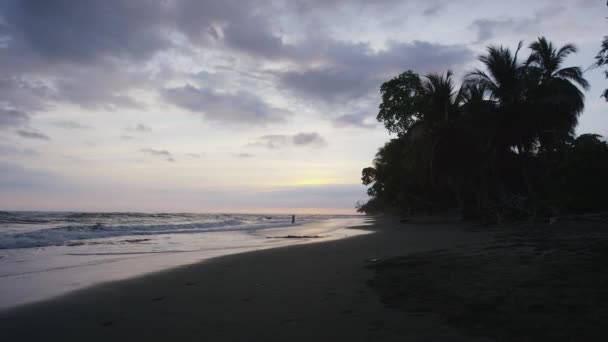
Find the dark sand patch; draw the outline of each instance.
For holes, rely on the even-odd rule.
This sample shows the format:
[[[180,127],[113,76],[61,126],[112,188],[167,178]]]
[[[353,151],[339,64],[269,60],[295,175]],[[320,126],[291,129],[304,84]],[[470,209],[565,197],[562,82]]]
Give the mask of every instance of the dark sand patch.
[[[387,307],[398,309],[414,315],[438,315],[448,324],[456,328],[466,335],[490,337],[497,341],[594,341],[605,340],[606,332],[605,323],[608,319],[608,273],[606,267],[608,260],[608,225],[601,223],[578,223],[552,225],[522,226],[506,230],[496,230],[492,241],[445,250],[417,253],[368,264],[377,274],[369,283],[378,292]]]

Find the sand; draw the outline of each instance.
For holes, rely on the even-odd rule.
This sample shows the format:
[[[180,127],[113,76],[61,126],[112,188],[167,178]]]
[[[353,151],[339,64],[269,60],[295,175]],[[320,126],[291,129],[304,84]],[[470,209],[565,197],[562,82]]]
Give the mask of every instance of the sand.
[[[544,341],[546,336],[559,338],[596,325],[595,333],[602,330],[601,320],[604,311],[594,309],[590,316],[580,312],[596,307],[587,301],[603,299],[606,276],[594,277],[590,272],[598,272],[608,238],[598,233],[604,227],[593,224],[586,230],[566,226],[567,235],[551,226],[506,228],[502,227],[486,228],[452,222],[438,223],[401,223],[395,219],[379,219],[371,228],[375,233],[335,241],[273,249],[221,257],[196,264],[129,280],[103,284],[62,297],[0,313],[0,328],[3,340],[156,341],[511,341]],[[562,316],[568,308],[579,308],[578,315]],[[549,289],[561,279],[557,292]],[[521,315],[528,309],[535,310],[532,315]],[[569,294],[566,301],[557,300],[565,293]],[[558,324],[570,324],[568,330]],[[542,329],[534,328],[538,321]]]
[[[606,323],[608,319],[608,273],[606,269],[608,261],[608,224],[604,222],[569,221],[556,224],[529,224],[486,228],[492,239],[455,248],[410,254],[386,260],[372,266],[378,272],[370,283],[381,295],[386,306],[412,313],[417,312],[422,315],[435,313],[440,315],[442,321],[466,335],[491,337],[495,341],[606,341]]]

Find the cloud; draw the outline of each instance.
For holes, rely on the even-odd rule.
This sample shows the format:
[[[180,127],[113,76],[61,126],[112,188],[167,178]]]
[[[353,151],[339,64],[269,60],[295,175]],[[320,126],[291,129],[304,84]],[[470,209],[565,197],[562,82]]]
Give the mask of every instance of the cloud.
[[[17,130],[16,133],[20,136],[24,138],[42,140],[50,140],[52,139],[48,136],[42,133],[30,130],[22,129],[21,130]]]
[[[497,36],[503,33],[510,33],[514,32],[520,34],[526,32],[538,30],[540,24],[549,19],[564,11],[566,9],[561,6],[547,6],[537,11],[532,18],[510,18],[480,19],[476,20],[469,26],[477,31],[477,43],[482,43],[493,39]]]
[[[29,116],[23,112],[17,110],[9,109],[0,109],[0,128],[13,127],[17,127],[21,126],[25,124],[29,121]]]
[[[258,137],[255,142],[248,144],[254,146],[260,146],[265,147],[269,149],[276,149],[284,147],[290,143],[290,138],[285,135],[263,135],[265,136]]]
[[[376,127],[375,117],[370,115],[365,112],[358,112],[360,113],[346,114],[342,115],[335,118],[332,121],[335,127],[341,128],[348,127],[352,127],[372,129]]]
[[[30,75],[32,66],[31,65],[19,66],[12,65],[11,57],[17,60],[28,59],[28,54],[22,55],[10,56],[11,50],[6,47],[1,55],[0,53],[0,107],[4,110],[15,110],[23,113],[27,113],[44,110],[48,108],[46,101],[52,100],[54,96],[54,91],[50,86],[39,79]]]
[[[223,92],[205,88],[198,88],[191,85],[187,85],[182,87],[163,89],[163,96],[167,101],[177,106],[195,113],[203,114],[206,119],[214,121],[240,125],[244,124],[261,125],[272,123],[285,121],[286,117],[292,115],[289,111],[275,107],[267,103],[254,94],[244,90],[240,90],[233,93]]]
[[[127,127],[125,131],[132,132],[146,133],[152,131],[151,127],[148,126],[140,123],[132,127]]]
[[[447,45],[418,41],[409,43],[397,42],[388,42],[385,50],[374,51],[369,44],[364,43],[352,44],[341,42],[331,42],[324,53],[326,62],[324,64],[308,68],[283,71],[277,73],[280,84],[297,96],[307,99],[319,100],[330,103],[355,99],[372,94],[374,90],[378,90],[384,80],[406,70],[411,69],[421,74],[459,68],[470,62],[473,56],[472,50],[462,45]]]
[[[441,0],[433,2],[432,2],[423,10],[422,15],[426,17],[432,17],[436,16],[441,13],[440,12],[444,10],[447,5],[448,4],[446,0]]]
[[[68,103],[95,110],[140,109],[147,105],[134,96],[135,91],[159,91],[162,100],[196,113],[201,113],[207,120],[232,124],[261,125],[285,121],[292,113],[269,102],[262,91],[240,84],[235,88],[223,83],[211,83],[204,87],[189,85],[178,87],[167,86],[178,71],[180,63],[168,60],[167,55],[178,55],[187,59],[199,53],[219,54],[223,60],[259,66],[266,62],[281,62],[284,69],[266,74],[266,82],[278,82],[272,86],[284,90],[300,98],[331,103],[371,96],[383,80],[407,68],[413,68],[423,72],[461,65],[468,52],[464,47],[417,42],[407,43],[388,42],[385,50],[376,51],[367,43],[355,43],[337,40],[321,29],[295,40],[290,39],[292,24],[295,28],[304,15],[315,18],[318,11],[329,14],[346,9],[383,9],[400,7],[400,1],[320,1],[312,0],[267,2],[263,1],[211,0],[158,1],[132,0],[97,1],[85,0],[76,3],[66,0],[7,0],[0,4],[1,31],[6,47],[0,57],[0,104],[27,114],[53,107],[56,103]],[[277,14],[294,22],[282,22],[275,20]],[[431,6],[441,5],[443,0],[432,1]]]
[[[311,146],[320,147],[326,145],[327,143],[324,138],[315,132],[310,133],[298,133],[291,137],[292,143],[297,146]]]
[[[87,130],[91,128],[91,127],[78,123],[78,122],[66,120],[61,120],[63,121],[56,121],[52,123],[55,126],[66,129],[73,130]]]
[[[82,63],[112,57],[142,58],[169,45],[170,41],[163,26],[167,23],[167,7],[158,2],[135,0],[121,0],[107,1],[85,0],[74,2],[66,0],[49,0],[45,1],[27,0],[8,0],[0,7],[9,33],[15,40],[21,49],[30,49],[34,53],[46,59]]]
[[[264,147],[270,149],[278,149],[290,146],[304,146],[321,147],[327,144],[326,140],[319,134],[315,132],[309,133],[299,133],[292,135],[279,135],[275,134],[271,135],[266,135],[259,137],[253,142],[248,145],[250,146],[255,146]]]
[[[169,20],[167,7],[158,2],[135,0],[94,1],[86,0],[75,3],[64,0],[51,0],[42,2],[31,0],[7,0],[0,3],[0,16],[3,26],[4,46],[0,59],[0,102],[6,102],[13,108],[27,112],[38,111],[51,107],[55,102],[69,102],[88,108],[114,109],[120,107],[142,106],[128,95],[127,91],[134,87],[141,87],[148,81],[132,67],[133,63],[140,63],[152,57],[155,53],[171,47],[171,40],[165,25]]]
[[[242,159],[246,159],[254,157],[254,155],[253,154],[245,153],[237,153],[233,155],[236,157]]]
[[[280,80],[281,84],[298,96],[305,98],[319,99],[330,102],[367,95],[376,84],[380,81],[379,77],[361,72],[357,72],[348,68],[328,66],[324,66],[303,70],[288,71],[280,74]]]
[[[166,160],[170,162],[174,162],[175,160],[172,153],[166,150],[161,150],[149,148],[142,148],[140,151],[147,154],[152,156],[166,158]]]
[[[35,157],[40,155],[39,152],[35,151],[35,150],[27,148],[22,148],[18,147],[8,144],[0,144],[0,156],[16,156]]]

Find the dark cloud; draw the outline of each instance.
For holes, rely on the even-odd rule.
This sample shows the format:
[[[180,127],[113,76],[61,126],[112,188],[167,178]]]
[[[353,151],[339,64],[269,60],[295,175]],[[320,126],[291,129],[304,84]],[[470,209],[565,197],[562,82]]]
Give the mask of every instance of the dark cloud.
[[[16,131],[16,133],[20,136],[24,138],[42,140],[50,140],[52,139],[48,136],[42,133],[30,130],[22,129]]]
[[[410,43],[388,42],[386,50],[374,51],[369,44],[351,44],[335,42],[326,50],[326,64],[303,70],[290,70],[278,73],[280,83],[297,96],[329,102],[354,99],[367,95],[378,89],[381,83],[388,78],[408,69],[424,74],[430,72],[459,68],[472,60],[473,52],[468,48],[461,45],[444,45],[418,41]]]
[[[359,113],[347,114],[336,117],[332,121],[334,125],[339,128],[350,127],[354,127],[371,129],[376,127],[375,118],[374,116],[364,112]]]
[[[2,30],[4,48],[0,57],[0,104],[29,113],[49,108],[54,102],[67,102],[94,109],[115,109],[119,107],[142,107],[126,93],[134,87],[143,87],[148,80],[144,74],[138,74],[133,67],[134,63],[144,63],[157,52],[171,47],[167,26],[169,18],[168,7],[160,1],[128,0],[100,1],[88,0],[73,2],[65,0],[34,1],[30,0],[7,0],[0,3],[0,18],[3,25]]]
[[[169,46],[170,42],[166,29],[169,8],[160,1],[134,0],[120,0],[108,1],[86,0],[75,1],[65,0],[49,0],[45,1],[27,0],[6,0],[0,8],[8,31],[15,43],[22,49],[31,49],[32,52],[49,60],[83,63],[104,58],[126,57],[140,59]]]
[[[271,135],[266,135],[259,137],[253,142],[248,145],[255,146],[264,147],[270,149],[278,149],[289,146],[304,146],[321,147],[327,144],[326,140],[319,134],[315,132],[308,133],[299,133],[292,135],[279,135],[275,134]]]
[[[320,147],[326,145],[327,143],[324,138],[315,132],[310,133],[298,133],[291,137],[293,144],[297,146],[309,146]]]
[[[364,73],[348,68],[328,66],[324,66],[305,70],[288,71],[280,75],[280,80],[281,84],[299,96],[307,98],[320,99],[333,102],[341,99],[352,98],[367,95],[370,91],[379,81],[375,76]]]
[[[87,130],[91,128],[91,127],[78,123],[78,122],[66,120],[61,120],[63,121],[56,121],[52,123],[55,126],[66,129],[73,130]]]
[[[191,85],[187,85],[183,87],[164,89],[163,96],[167,101],[177,106],[188,110],[195,113],[199,113],[203,114],[205,118],[209,120],[234,124],[244,124],[263,125],[271,123],[285,121],[286,117],[292,114],[289,111],[275,107],[265,102],[256,95],[246,91],[240,90],[234,93],[224,93],[205,88],[198,88]]]
[[[466,48],[421,42],[405,43],[389,42],[384,50],[374,51],[369,44],[336,41],[321,30],[296,41],[286,39],[286,30],[276,18],[279,14],[295,21],[308,10],[329,13],[347,8],[376,9],[399,7],[398,0],[366,1],[313,0],[289,1],[186,0],[178,1],[118,0],[108,1],[84,0],[76,2],[65,0],[7,0],[0,4],[0,34],[6,47],[0,57],[0,105],[29,114],[33,111],[45,109],[57,102],[67,102],[89,109],[115,110],[119,108],[141,108],[145,105],[131,96],[130,90],[156,90],[171,78],[171,66],[159,66],[162,70],[148,71],[144,66],[161,53],[176,52],[181,55],[189,55],[195,49],[218,51],[235,61],[248,56],[258,60],[285,61],[285,70],[275,73],[281,86],[299,97],[330,102],[370,95],[384,79],[408,68],[423,72],[457,66],[471,53]],[[160,89],[163,99],[178,106],[204,115],[207,120],[260,125],[283,121],[290,113],[283,109],[272,106],[246,87],[227,92],[189,85],[184,87]],[[431,6],[443,5],[443,0],[433,0]],[[223,83],[212,83],[213,88],[222,89]]]
[[[531,21],[527,20],[518,20],[511,18],[506,19],[479,19],[474,21],[471,26],[477,30],[477,42],[480,43],[485,42],[495,37],[496,33],[506,30],[519,30],[531,24]]]
[[[422,15],[427,17],[431,17],[436,16],[442,12],[447,5],[449,3],[445,0],[440,0],[436,1],[429,1],[430,4],[423,10]]]
[[[149,148],[142,148],[140,151],[147,154],[152,156],[166,158],[166,160],[170,162],[174,162],[175,160],[172,153],[166,150],[161,150]]]
[[[43,110],[48,108],[45,102],[54,98],[54,90],[47,84],[38,79],[24,76],[27,72],[27,70],[14,69],[11,65],[4,63],[8,53],[7,51],[3,51],[3,54],[0,54],[0,106],[6,108],[17,109],[24,112],[30,112]],[[22,57],[27,59],[27,55]],[[16,58],[20,58],[18,55]],[[15,75],[10,74],[15,73]]]
[[[477,31],[477,43],[482,43],[493,39],[497,36],[504,33],[522,33],[532,31],[537,31],[539,28],[539,24],[550,18],[551,18],[564,11],[566,9],[561,6],[547,6],[537,11],[533,17],[525,18],[508,18],[480,19],[476,20],[469,26]],[[538,36],[543,33],[538,32]]]
[[[11,109],[0,109],[0,128],[13,127],[18,127],[23,125],[27,123],[29,119],[28,115],[20,111]]]
[[[257,56],[272,58],[276,58],[283,57],[286,53],[288,48],[279,36],[273,33],[266,23],[264,18],[260,16],[254,16],[239,22],[231,22],[222,33],[225,43],[232,48],[239,49]]]

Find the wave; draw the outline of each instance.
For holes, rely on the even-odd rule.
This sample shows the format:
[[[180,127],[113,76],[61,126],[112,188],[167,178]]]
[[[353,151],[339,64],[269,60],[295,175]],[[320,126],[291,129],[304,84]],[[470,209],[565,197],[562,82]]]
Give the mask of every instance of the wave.
[[[126,236],[144,236],[170,234],[190,234],[211,232],[242,231],[247,231],[284,226],[289,224],[287,219],[274,220],[266,219],[267,223],[257,216],[255,220],[249,219],[228,218],[223,220],[216,220],[209,222],[186,223],[176,224],[116,225],[109,225],[101,223],[82,225],[71,225],[53,228],[42,229],[20,233],[16,233],[0,235],[0,249],[11,249],[56,246],[71,246],[82,245],[82,241],[93,239],[108,238]]]

